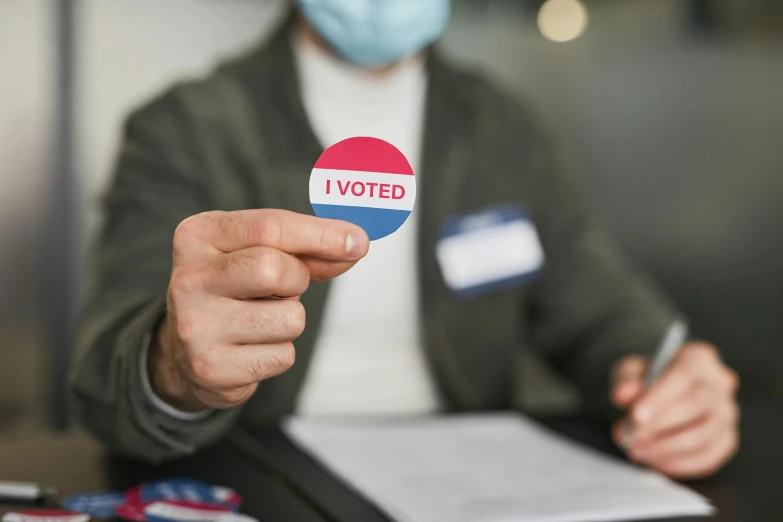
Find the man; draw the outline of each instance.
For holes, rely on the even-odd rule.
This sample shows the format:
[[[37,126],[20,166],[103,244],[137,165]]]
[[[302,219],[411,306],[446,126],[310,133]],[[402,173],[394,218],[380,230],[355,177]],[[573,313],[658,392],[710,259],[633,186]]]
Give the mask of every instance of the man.
[[[555,163],[550,147],[528,111],[482,79],[450,67],[429,46],[447,26],[449,0],[300,0],[295,14],[264,49],[223,68],[205,81],[181,85],[131,116],[108,201],[108,217],[99,247],[97,273],[79,340],[72,379],[77,413],[83,424],[115,450],[156,462],[181,456],[220,439],[236,424],[259,427],[288,415],[405,415],[513,407],[514,354],[528,347],[536,348],[581,388],[590,411],[611,415],[614,407],[628,411],[635,432],[628,449],[630,458],[677,477],[705,476],[719,469],[738,448],[736,378],[708,343],[687,343],[664,376],[647,391],[643,385],[647,361],[675,314],[616,255]],[[418,208],[398,232],[370,246],[365,232],[350,223],[313,217],[308,199],[308,174],[324,147],[356,134],[380,137],[399,146],[418,173]],[[455,295],[445,283],[435,252],[446,219],[509,205],[529,215],[546,257],[544,269],[530,279],[467,299]]]

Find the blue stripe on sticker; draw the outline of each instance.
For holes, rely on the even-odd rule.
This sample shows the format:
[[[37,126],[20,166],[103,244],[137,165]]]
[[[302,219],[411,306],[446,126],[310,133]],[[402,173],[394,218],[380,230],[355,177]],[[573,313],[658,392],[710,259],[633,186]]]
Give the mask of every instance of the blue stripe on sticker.
[[[85,513],[97,518],[110,518],[114,517],[116,508],[120,506],[125,500],[125,492],[101,492],[76,495],[65,498],[61,503],[62,507],[70,511]]]
[[[387,236],[397,230],[406,220],[410,214],[410,211],[404,210],[382,209],[336,205],[312,204],[313,209],[316,215],[323,218],[338,219],[348,221],[357,225],[364,229],[371,241]]]

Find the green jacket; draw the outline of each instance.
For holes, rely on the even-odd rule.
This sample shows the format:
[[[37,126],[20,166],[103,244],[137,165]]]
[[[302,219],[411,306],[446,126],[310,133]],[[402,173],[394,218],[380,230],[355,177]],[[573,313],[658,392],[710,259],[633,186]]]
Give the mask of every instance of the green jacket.
[[[451,68],[433,50],[428,57],[429,84],[423,164],[417,204],[421,213],[418,252],[425,352],[449,411],[513,408],[514,362],[521,350],[534,348],[580,387],[588,407],[608,413],[608,369],[622,355],[653,351],[673,312],[624,264],[586,210],[577,189],[559,172],[550,144],[527,109],[478,76]],[[329,283],[314,284],[302,298],[309,315],[306,332],[296,341],[297,363],[285,374],[261,383],[254,397],[242,407],[216,413],[202,421],[178,421],[152,408],[141,388],[139,356],[143,340],[162,318],[171,268],[171,241],[176,225],[189,216],[209,210],[233,210],[265,207],[312,213],[308,197],[308,175],[322,150],[310,127],[302,104],[286,25],[264,49],[222,67],[206,80],[177,86],[130,117],[107,199],[106,224],[99,239],[93,283],[79,334],[70,383],[76,414],[81,423],[114,450],[155,462],[186,455],[225,436],[235,423],[256,428],[293,412],[296,397],[306,373],[323,314]],[[444,284],[434,253],[441,226],[447,217],[507,202],[520,203],[534,220],[547,256],[546,267],[537,279],[519,288],[498,291],[467,300],[456,299]]]

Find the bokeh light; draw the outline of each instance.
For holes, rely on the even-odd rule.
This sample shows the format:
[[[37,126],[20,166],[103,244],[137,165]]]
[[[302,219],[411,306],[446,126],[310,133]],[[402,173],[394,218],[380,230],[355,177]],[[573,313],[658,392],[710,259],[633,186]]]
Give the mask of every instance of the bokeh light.
[[[547,0],[542,6],[539,11],[537,20],[539,29],[544,37],[555,42],[568,42],[581,36],[587,28],[589,20],[589,13],[584,3],[580,0]]]

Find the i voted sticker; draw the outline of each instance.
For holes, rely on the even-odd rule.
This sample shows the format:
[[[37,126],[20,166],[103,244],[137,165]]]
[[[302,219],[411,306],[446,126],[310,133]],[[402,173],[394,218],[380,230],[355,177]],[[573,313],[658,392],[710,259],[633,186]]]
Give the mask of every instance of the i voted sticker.
[[[126,499],[125,492],[101,492],[76,495],[65,498],[61,503],[62,507],[71,511],[85,513],[98,518],[110,518],[114,516],[116,509],[124,503]]]
[[[227,508],[218,506],[190,502],[172,501],[160,501],[149,504],[144,510],[145,517],[148,522],[214,522],[221,516],[229,512]]]
[[[339,142],[326,149],[317,161],[311,174],[309,188],[310,200],[315,214],[320,217],[349,221],[363,228],[372,241],[391,235],[405,222],[413,209],[416,196],[416,184],[413,169],[403,153],[393,145],[381,139],[370,137],[353,137]]]
[[[125,499],[115,510],[115,515],[120,518],[134,522],[144,522],[147,518],[144,510],[152,503],[161,501],[186,503],[209,506],[215,506],[219,512],[238,511],[242,498],[232,489],[221,486],[212,486],[204,482],[192,479],[180,478],[174,478],[144,484],[130,489],[126,492]]]
[[[54,510],[33,509],[13,512],[3,515],[2,522],[89,522],[90,518],[88,514],[79,513],[63,510]]]

